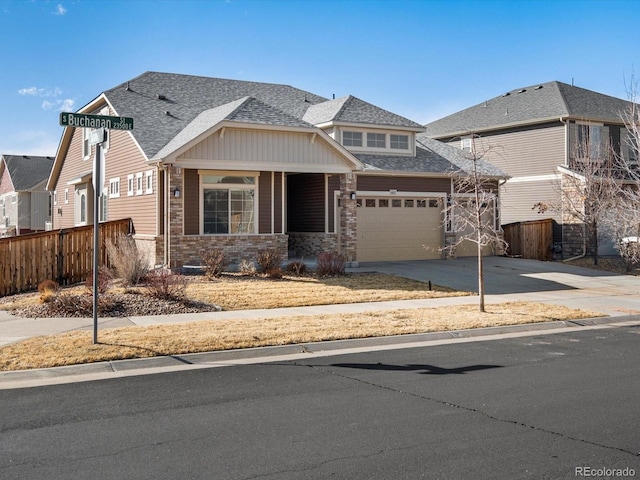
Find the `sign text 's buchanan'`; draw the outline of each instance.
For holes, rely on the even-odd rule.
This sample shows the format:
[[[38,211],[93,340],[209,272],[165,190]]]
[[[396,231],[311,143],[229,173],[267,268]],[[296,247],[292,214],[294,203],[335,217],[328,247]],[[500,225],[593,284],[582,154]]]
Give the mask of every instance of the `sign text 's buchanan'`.
[[[95,129],[100,128],[120,130],[133,130],[133,118],[83,114],[64,112],[60,114],[60,126],[87,128]]]

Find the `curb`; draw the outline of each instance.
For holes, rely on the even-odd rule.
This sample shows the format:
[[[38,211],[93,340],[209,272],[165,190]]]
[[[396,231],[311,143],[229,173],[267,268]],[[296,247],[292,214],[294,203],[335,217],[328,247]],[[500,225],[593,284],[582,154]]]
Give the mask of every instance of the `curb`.
[[[439,332],[318,342],[187,354],[113,361],[29,370],[0,372],[0,390],[120,378],[131,376],[173,372],[206,368],[216,368],[247,364],[263,363],[377,351],[421,347],[537,335],[564,333],[579,330],[586,330],[640,325],[640,315],[570,320]]]

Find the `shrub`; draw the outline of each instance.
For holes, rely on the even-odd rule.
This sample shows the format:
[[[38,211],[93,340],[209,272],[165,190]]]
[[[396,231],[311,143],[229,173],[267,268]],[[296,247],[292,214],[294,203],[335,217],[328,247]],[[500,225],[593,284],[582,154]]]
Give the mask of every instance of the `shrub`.
[[[188,284],[188,280],[185,276],[171,272],[169,269],[160,269],[149,272],[145,278],[145,286],[149,295],[156,298],[180,300],[184,299],[186,295],[186,288]]]
[[[346,262],[346,256],[343,254],[335,252],[323,252],[317,256],[317,267],[316,271],[319,276],[328,276],[341,275],[345,274]]]
[[[276,249],[262,249],[257,252],[257,262],[260,267],[261,272],[268,273],[272,270],[279,269],[282,262],[282,254]]]
[[[269,270],[265,272],[269,278],[275,279],[279,279],[283,277],[283,271],[278,267]]]
[[[116,272],[117,276],[121,279],[124,286],[138,285],[150,269],[148,261],[139,251],[133,238],[128,235],[119,235],[115,241],[107,240],[106,246],[109,259]]]
[[[286,267],[286,271],[292,274],[299,276],[303,274],[307,271],[307,267],[303,261],[291,261]]]
[[[111,285],[112,275],[110,271],[104,266],[100,266],[98,270],[98,292],[102,294],[106,293],[109,289]],[[85,287],[88,293],[93,293],[93,273],[92,271],[85,281]]]
[[[205,273],[208,278],[212,279],[220,276],[228,266],[228,261],[225,256],[224,252],[220,249],[216,248],[216,249],[209,250],[202,253],[201,258],[205,267]]]
[[[254,262],[244,259],[240,261],[239,268],[239,272],[243,275],[248,275],[252,276],[256,274],[257,270]]]
[[[38,291],[41,293],[40,298],[40,303],[48,303],[52,301],[57,295],[60,287],[58,283],[52,280],[43,280],[38,286]]]
[[[69,317],[91,317],[93,314],[93,301],[92,297],[86,295],[66,294],[59,295],[48,304],[48,314],[52,316]],[[105,315],[111,313],[117,308],[117,304],[111,296],[106,295],[98,298],[98,315]]]

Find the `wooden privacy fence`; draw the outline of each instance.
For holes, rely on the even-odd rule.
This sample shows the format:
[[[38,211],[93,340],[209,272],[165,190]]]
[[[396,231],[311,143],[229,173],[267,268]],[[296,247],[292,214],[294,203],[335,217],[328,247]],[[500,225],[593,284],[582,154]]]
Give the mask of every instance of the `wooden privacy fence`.
[[[35,290],[43,280],[56,280],[61,286],[80,282],[86,279],[93,269],[93,225],[55,230],[39,233],[0,239],[0,296]],[[99,265],[108,265],[105,245],[108,239],[115,240],[118,235],[134,233],[131,219],[124,219],[115,221],[100,223],[100,239],[101,243]]]
[[[553,219],[540,220],[521,222],[503,225],[504,239],[508,245],[507,250],[507,254],[511,256],[517,256],[522,258],[548,261],[552,260],[553,226]]]

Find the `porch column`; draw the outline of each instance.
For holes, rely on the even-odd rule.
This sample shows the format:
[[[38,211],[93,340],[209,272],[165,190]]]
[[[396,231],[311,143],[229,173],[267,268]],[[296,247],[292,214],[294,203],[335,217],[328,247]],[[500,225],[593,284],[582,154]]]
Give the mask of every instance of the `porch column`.
[[[340,250],[345,255],[349,265],[357,264],[356,257],[357,229],[357,199],[351,199],[351,194],[357,192],[357,178],[355,173],[348,173],[340,176],[340,199],[342,208],[340,210]]]
[[[184,193],[183,170],[179,167],[175,167],[171,165],[168,169],[169,179],[169,190],[168,194],[169,198],[167,215],[169,220],[169,229],[167,237],[167,244],[169,259],[169,267],[174,269],[177,265],[177,257],[173,243],[176,242],[176,246],[180,245],[179,239],[183,234],[183,203]]]

